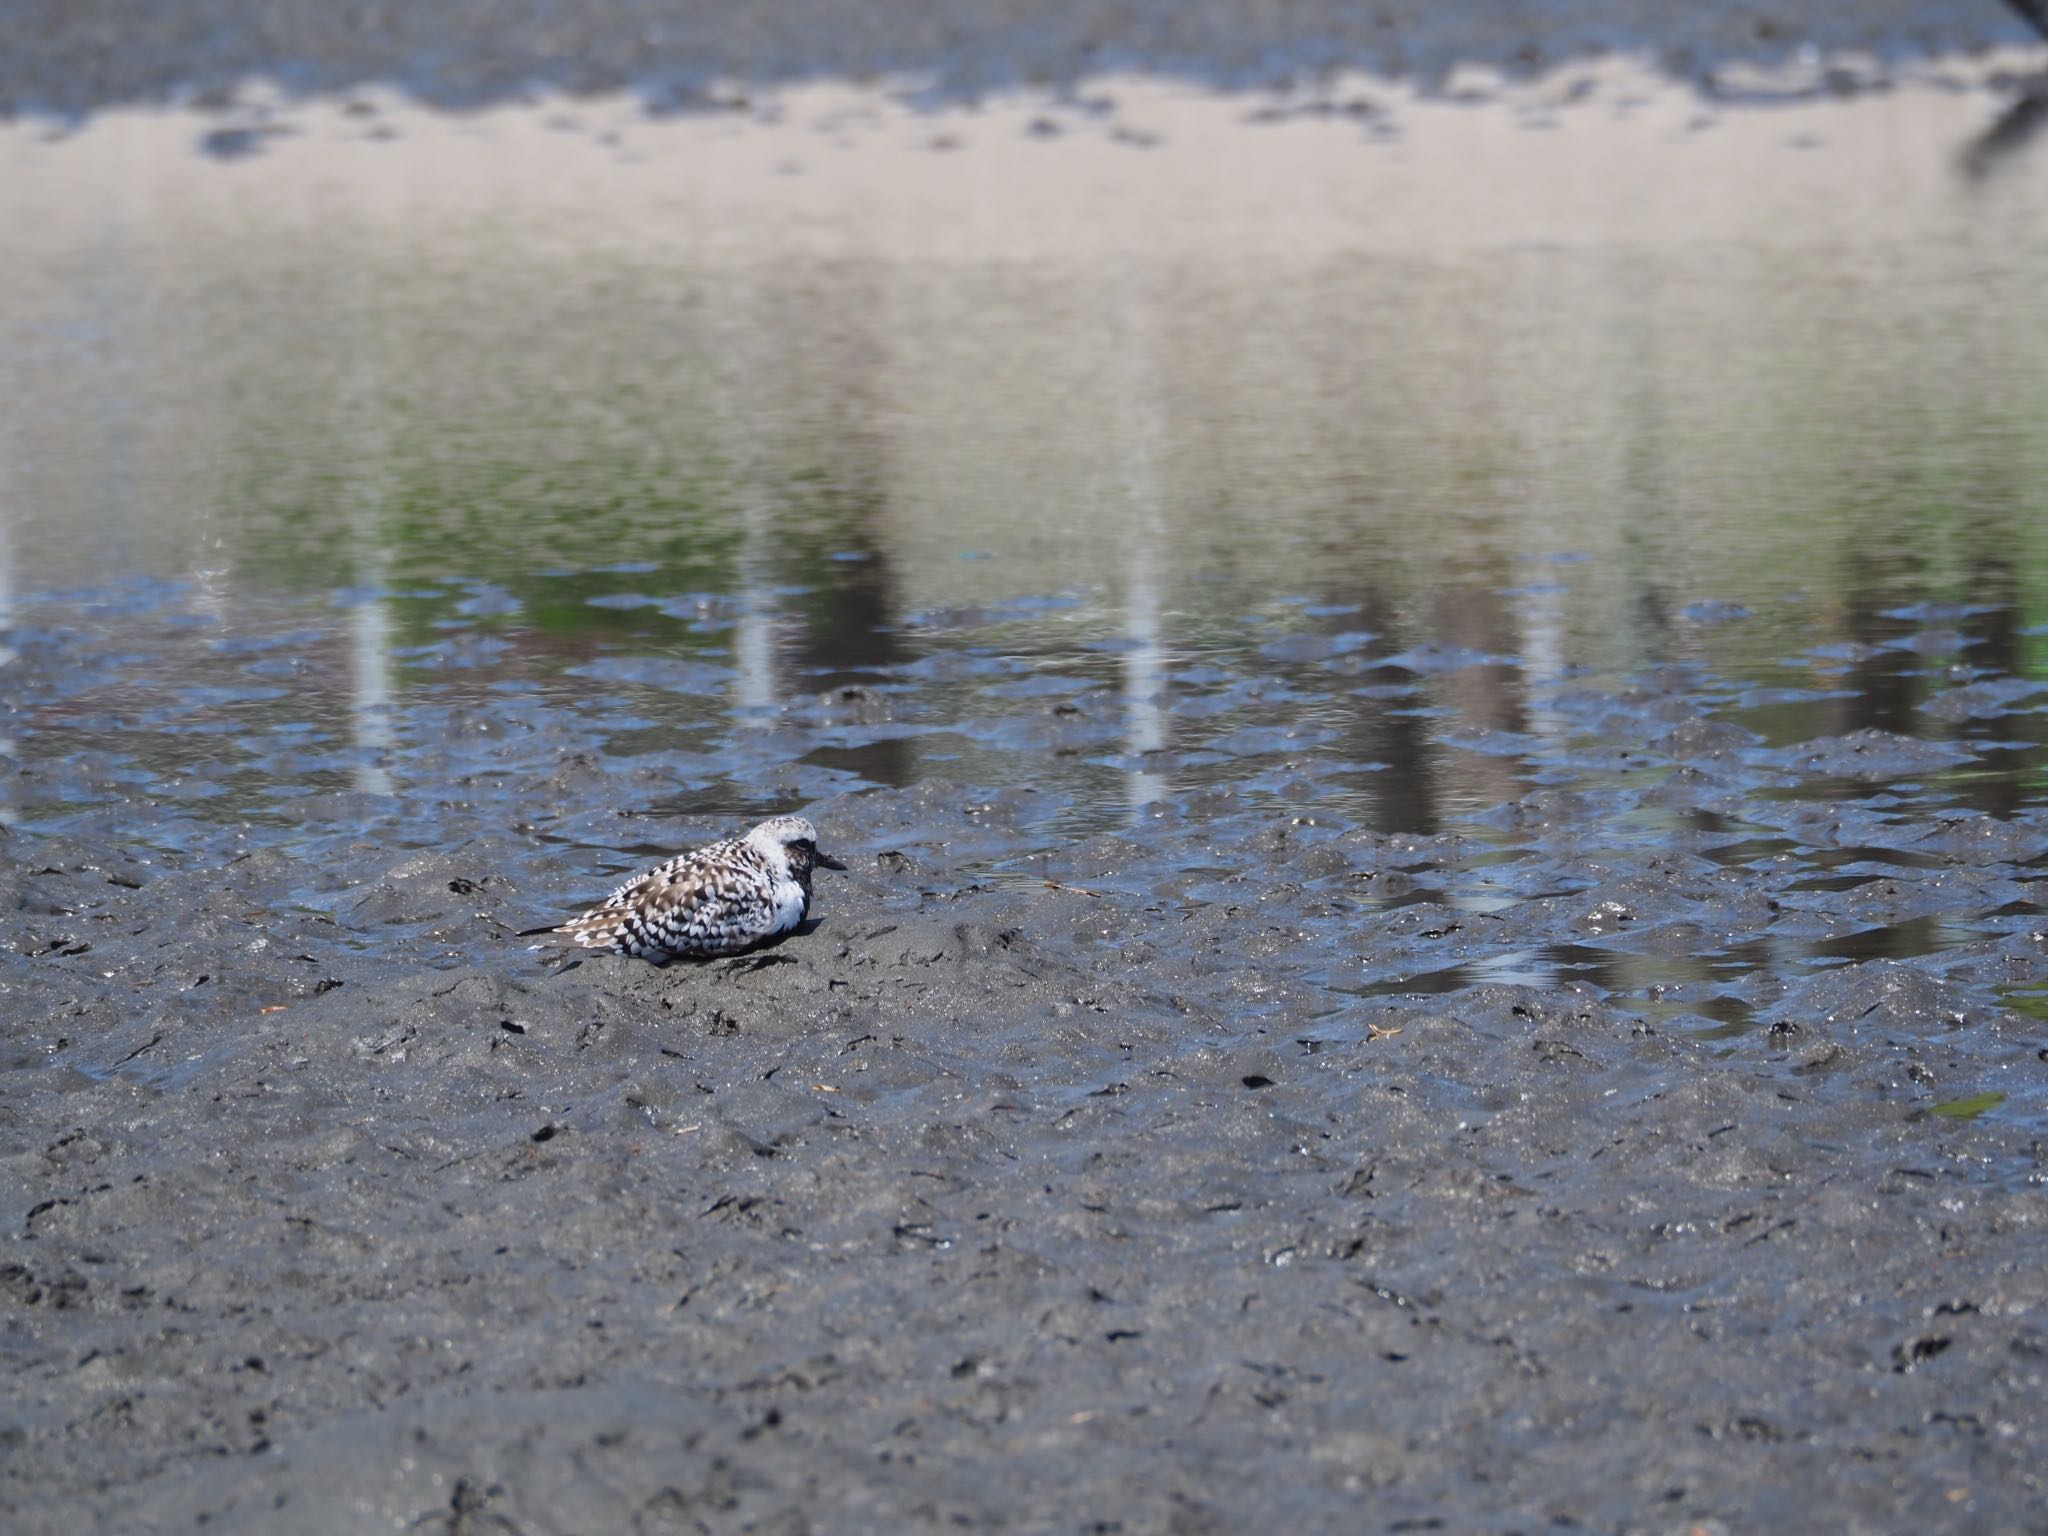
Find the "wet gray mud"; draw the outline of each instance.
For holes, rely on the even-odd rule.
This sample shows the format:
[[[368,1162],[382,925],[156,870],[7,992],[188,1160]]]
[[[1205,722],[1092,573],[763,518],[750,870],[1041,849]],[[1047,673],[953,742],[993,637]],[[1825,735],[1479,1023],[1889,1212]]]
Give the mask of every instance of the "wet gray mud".
[[[5,1352],[10,1385],[0,1486],[12,1530],[989,1530],[1733,1530],[1826,1517],[1835,1530],[2042,1528],[2048,951],[2034,898],[2048,827],[2038,799],[1980,809],[2032,773],[2030,687],[1943,694],[1987,743],[1863,727],[1772,746],[1697,668],[1548,694],[1553,734],[1468,742],[1524,776],[1521,791],[1434,834],[1377,828],[1355,810],[1356,761],[1275,726],[1352,647],[1302,634],[1260,683],[1193,666],[1166,684],[1195,716],[1228,694],[1232,771],[1086,829],[1061,781],[856,787],[808,805],[850,873],[824,876],[811,928],[743,959],[661,967],[605,956],[566,966],[508,935],[596,893],[643,847],[683,845],[744,818],[668,814],[680,762],[588,755],[564,713],[439,721],[405,769],[449,788],[406,848],[353,791],[306,796],[292,830],[182,824],[158,801],[159,848],[118,834],[145,802],[81,782],[93,754],[53,755],[25,775],[67,810],[8,833]],[[1122,704],[1082,678],[984,726],[1030,768],[1110,728]],[[786,706],[773,750],[800,761],[804,744],[937,707],[925,694],[840,689]],[[1374,673],[1397,699],[1472,661],[1406,659]],[[1185,780],[1214,752],[1159,750],[1148,768]]]

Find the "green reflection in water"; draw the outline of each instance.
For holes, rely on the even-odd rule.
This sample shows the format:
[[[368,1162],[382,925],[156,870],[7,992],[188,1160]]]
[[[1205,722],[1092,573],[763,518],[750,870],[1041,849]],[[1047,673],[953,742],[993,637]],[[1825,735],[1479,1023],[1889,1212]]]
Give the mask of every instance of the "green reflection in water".
[[[1969,1097],[1952,1100],[1933,1106],[1931,1112],[1935,1115],[1953,1119],[1969,1120],[1995,1109],[2006,1102],[2007,1095],[2001,1092],[1986,1092]]]
[[[2028,1017],[2048,1023],[2048,987],[2038,986],[2015,986],[1994,989],[2002,1005]]]
[[[736,268],[592,240],[525,247],[512,209],[502,224],[403,242],[362,231],[224,230],[130,274],[137,301],[107,307],[84,285],[55,294],[105,342],[43,358],[37,407],[17,428],[33,505],[54,511],[51,538],[21,542],[52,573],[79,550],[62,532],[121,520],[136,560],[172,576],[209,564],[245,608],[352,587],[404,594],[360,626],[359,649],[394,655],[363,709],[422,681],[451,633],[506,641],[476,677],[550,682],[607,657],[695,661],[731,676],[646,689],[645,707],[678,730],[923,656],[981,646],[1121,692],[1132,719],[1127,751],[1198,744],[1208,725],[1146,715],[1173,658],[1196,654],[1231,674],[1284,681],[1337,736],[1324,750],[1390,769],[1370,789],[1375,825],[1433,828],[1528,792],[1527,757],[1571,749],[1556,696],[1578,686],[1685,692],[1778,745],[1870,727],[1961,742],[2048,742],[2042,716],[1929,710],[1977,673],[2039,672],[2048,660],[2019,620],[2048,613],[2048,526],[2037,514],[2048,458],[2048,251],[2016,247],[1987,272],[1936,221],[1923,241],[1843,254],[1838,248],[1472,250],[1437,262],[1356,252],[1315,262],[963,263],[774,256]],[[2034,765],[1936,778],[1959,803],[2003,814],[2040,790]],[[1276,655],[1273,641],[1343,629],[1376,637],[1358,651]],[[118,455],[78,452],[80,425],[134,419],[170,429],[118,435]],[[948,713],[983,720],[1013,706],[930,683]],[[1525,754],[1461,750],[1472,739],[1526,742]],[[1057,594],[1074,604],[1025,612],[1004,606]],[[581,685],[635,689],[617,672]],[[1508,663],[1449,665],[1444,652]]]

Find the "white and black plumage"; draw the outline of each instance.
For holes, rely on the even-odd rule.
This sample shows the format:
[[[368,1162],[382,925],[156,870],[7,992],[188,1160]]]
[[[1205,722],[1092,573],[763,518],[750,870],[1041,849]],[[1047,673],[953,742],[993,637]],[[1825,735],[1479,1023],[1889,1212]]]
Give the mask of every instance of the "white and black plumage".
[[[582,947],[662,961],[674,957],[709,957],[735,954],[798,927],[809,912],[813,867],[841,870],[846,866],[816,849],[816,828],[802,816],[777,816],[744,834],[682,854],[621,884],[602,904],[557,927],[531,930],[529,934],[561,933]]]

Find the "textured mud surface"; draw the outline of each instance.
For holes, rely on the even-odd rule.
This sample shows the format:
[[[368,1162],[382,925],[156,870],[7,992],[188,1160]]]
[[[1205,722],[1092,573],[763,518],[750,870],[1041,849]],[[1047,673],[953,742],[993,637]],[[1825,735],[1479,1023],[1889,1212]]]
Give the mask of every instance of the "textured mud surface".
[[[1294,1527],[1675,1530],[1796,1522],[1822,1486],[1837,1529],[2038,1527],[2048,1349],[2041,1031],[1998,998],[2048,985],[2043,939],[2028,925],[1913,966],[1877,959],[1754,986],[1755,1027],[1727,1039],[1660,1023],[1592,986],[1471,985],[1448,997],[1339,995],[1330,984],[1395,969],[1421,976],[1507,948],[1569,943],[1643,961],[1737,940],[1781,947],[2008,896],[1992,868],[2048,846],[2037,818],[1931,835],[1925,860],[1824,902],[1728,869],[1706,830],[1636,853],[1586,846],[1587,809],[1540,792],[1503,811],[1566,894],[1529,894],[1479,917],[1431,898],[1471,844],[1287,823],[1216,794],[1136,836],[1086,839],[991,883],[987,856],[1014,846],[1035,796],[928,785],[817,806],[855,871],[827,882],[817,927],[747,960],[661,968],[605,957],[562,971],[502,940],[554,897],[511,868],[574,887],[571,863],[486,837],[397,861],[364,847],[331,860],[332,912],[304,911],[305,869],[280,851],[187,871],[52,837],[8,841],[19,947],[6,959],[7,1441],[0,1490],[16,1531],[337,1528],[478,1531],[918,1528],[1224,1530],[1275,1519]],[[1714,800],[1713,758],[1647,772],[1639,801],[1698,810]],[[1827,761],[1897,748],[1868,738],[1817,745]]]
[[[111,29],[103,7],[0,0],[4,186],[52,212],[0,267],[0,760],[0,1528],[13,1532],[1561,1531],[2048,1531],[2048,545],[2041,540],[2039,100],[1972,52],[2030,38],[2004,6],[1511,6],[977,7],[983,30],[929,7],[440,6],[164,5]],[[815,927],[729,963],[560,962],[511,935],[599,898],[628,868],[794,809],[852,869],[821,876]],[[777,87],[872,73],[930,83],[918,112],[1036,82],[1050,115],[922,124],[905,185],[979,166],[974,221],[936,198],[938,243],[891,250],[833,123],[778,125]],[[1544,105],[1495,165],[1465,138],[1465,63],[1528,75],[1614,50],[1679,80],[1627,157],[1579,159]],[[1125,133],[1099,73],[1235,86],[1228,123],[1357,123],[1357,139],[1215,175],[1201,140]],[[712,162],[711,183],[791,186],[791,244],[688,198],[689,143],[637,169],[596,91],[627,91],[633,120],[716,108],[775,152]],[[1013,184],[1003,145],[1072,145],[1085,118],[1139,168],[1191,154],[1193,199],[1087,256],[1104,204],[1059,202],[1060,161]],[[1391,261],[1376,225],[1292,268],[1293,226],[1213,194],[1266,177],[1348,229],[1329,188],[1406,190],[1418,256]],[[1440,93],[1403,128],[1328,72],[1357,68]],[[526,91],[570,154],[536,173],[505,147]],[[1787,138],[1705,186],[1690,153],[1763,124]],[[1858,116],[1925,65],[1954,118]],[[1610,236],[1585,188],[1702,216]],[[611,176],[578,225],[533,187]],[[1436,191],[1483,211],[1476,245],[1432,224]],[[857,189],[837,248],[808,189]],[[1634,130],[1631,79],[1578,107]],[[281,213],[277,177],[342,191]],[[275,93],[340,92],[293,124]],[[450,121],[480,159],[435,159]]]

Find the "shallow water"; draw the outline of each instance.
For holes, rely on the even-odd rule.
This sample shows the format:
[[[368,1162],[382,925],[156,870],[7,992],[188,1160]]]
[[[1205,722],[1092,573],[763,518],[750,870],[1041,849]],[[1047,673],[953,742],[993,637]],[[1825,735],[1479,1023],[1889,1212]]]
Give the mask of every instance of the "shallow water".
[[[318,860],[350,844],[435,849],[491,822],[606,871],[754,813],[933,779],[1034,795],[975,865],[998,883],[1090,833],[1215,819],[1208,863],[1227,871],[1242,830],[1276,820],[1471,841],[1475,857],[1351,899],[1363,912],[1419,902],[1482,915],[1581,890],[1653,851],[1681,847],[1818,914],[1812,938],[1762,947],[1732,935],[1658,957],[1646,1010],[1746,1029],[1745,978],[2010,938],[2031,923],[2040,854],[2030,830],[1979,904],[1859,924],[1841,911],[1895,873],[1967,862],[1969,817],[2036,828],[2048,782],[2048,521],[2039,512],[2048,447],[2048,244],[2039,177],[1932,180],[1917,206],[1861,241],[1847,201],[1792,229],[1729,215],[1718,228],[1389,250],[1328,234],[1301,256],[1259,251],[1248,210],[1204,232],[1181,203],[1163,247],[1021,260],[777,244],[743,254],[640,235],[535,222],[516,199],[437,218],[365,210],[396,169],[356,158],[298,220],[229,198],[199,217],[136,198],[130,181],[52,196],[63,211],[8,284],[6,583],[14,753],[7,817],[30,831],[107,834],[188,862],[275,844]],[[1651,973],[1615,934],[1344,978],[1364,995],[1576,979],[1632,996]],[[587,761],[589,784],[565,803],[533,800],[533,776]],[[665,792],[608,801],[606,773],[658,766]],[[17,152],[103,165],[92,139]],[[1712,762],[1711,794],[1666,788],[1694,761]],[[1811,833],[1822,807],[1855,825]]]

